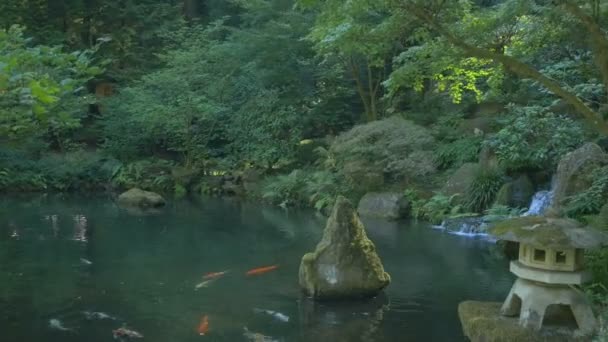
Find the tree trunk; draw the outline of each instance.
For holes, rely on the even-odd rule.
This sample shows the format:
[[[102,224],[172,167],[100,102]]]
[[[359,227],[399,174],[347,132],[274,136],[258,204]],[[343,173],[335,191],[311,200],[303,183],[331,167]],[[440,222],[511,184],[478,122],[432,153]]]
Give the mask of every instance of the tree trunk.
[[[352,55],[347,62],[351,72],[351,75],[355,83],[357,92],[361,99],[364,107],[365,115],[365,119],[368,123],[375,120],[375,114],[372,110],[372,103],[369,96],[366,92],[362,81],[360,76],[359,71]],[[373,105],[375,106],[375,102]]]
[[[493,60],[500,63],[512,72],[523,78],[533,79],[574,107],[577,112],[597,131],[602,135],[608,135],[608,125],[599,114],[593,110],[574,94],[566,90],[556,81],[546,76],[531,66],[520,61],[515,58],[469,44],[465,40],[454,35],[442,26],[430,15],[420,8],[414,5],[406,4],[406,9],[428,25],[432,29],[445,38],[453,45],[459,48],[467,54],[471,56]]]

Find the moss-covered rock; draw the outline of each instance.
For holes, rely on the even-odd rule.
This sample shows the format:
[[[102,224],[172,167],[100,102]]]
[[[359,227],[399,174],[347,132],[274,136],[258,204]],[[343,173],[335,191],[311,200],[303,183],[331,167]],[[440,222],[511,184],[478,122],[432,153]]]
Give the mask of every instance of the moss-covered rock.
[[[410,210],[410,203],[401,193],[388,192],[384,193],[366,193],[361,199],[358,206],[358,213],[362,216],[382,218],[393,220],[407,217]]]
[[[479,171],[479,165],[475,163],[465,163],[452,174],[447,181],[442,190],[441,193],[445,194],[449,196],[457,194],[466,194],[466,193],[470,187]]]
[[[522,175],[514,180],[506,183],[501,187],[496,196],[495,203],[497,205],[502,205],[514,208],[523,208],[528,207],[534,194],[534,186],[528,176]]]
[[[458,307],[458,312],[464,334],[473,342],[557,342],[591,341],[590,337],[574,337],[572,329],[553,327],[544,328],[538,331],[521,327],[518,323],[518,317],[513,318],[500,315],[500,310],[502,303],[492,302],[464,301],[460,303]]]
[[[554,198],[552,208],[556,213],[560,213],[568,197],[581,192],[587,189],[591,186],[593,179],[592,175],[597,168],[608,164],[608,156],[596,143],[587,143],[578,149],[567,154],[561,159],[558,165],[554,193]]]
[[[314,251],[303,256],[299,272],[299,283],[304,292],[313,298],[322,300],[331,299],[343,299],[375,296],[390,283],[390,276],[385,271],[372,241],[367,237],[364,227],[351,203],[344,197],[338,196],[331,215],[327,222],[323,237]]]
[[[118,198],[118,203],[123,206],[139,207],[144,208],[155,208],[164,206],[166,202],[162,196],[156,193],[142,190],[137,188],[133,188],[121,194]]]

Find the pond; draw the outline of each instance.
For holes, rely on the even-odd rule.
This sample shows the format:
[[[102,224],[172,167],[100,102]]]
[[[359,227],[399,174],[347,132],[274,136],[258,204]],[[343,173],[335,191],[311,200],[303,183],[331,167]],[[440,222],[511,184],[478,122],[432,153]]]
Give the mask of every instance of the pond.
[[[155,214],[119,209],[108,197],[42,196],[32,198],[5,198],[0,201],[0,329],[3,341],[112,341],[113,330],[125,325],[145,335],[143,341],[376,341],[464,341],[456,312],[458,303],[465,299],[504,300],[513,280],[509,273],[507,260],[501,259],[491,243],[434,230],[426,224],[365,220],[369,237],[374,241],[392,282],[383,295],[368,301],[317,304],[302,296],[298,288],[298,269],[301,256],[314,248],[321,236],[325,220],[309,211],[289,211],[226,199],[205,199],[173,202]],[[195,289],[205,273],[230,271],[207,286]],[[278,264],[277,270],[254,276],[244,275],[249,269]],[[202,337],[196,329],[203,316],[208,316],[208,332]],[[104,312],[112,318],[89,317],[83,312]],[[257,309],[276,311],[285,316],[271,315]],[[61,324],[63,330],[49,326],[50,321]]]

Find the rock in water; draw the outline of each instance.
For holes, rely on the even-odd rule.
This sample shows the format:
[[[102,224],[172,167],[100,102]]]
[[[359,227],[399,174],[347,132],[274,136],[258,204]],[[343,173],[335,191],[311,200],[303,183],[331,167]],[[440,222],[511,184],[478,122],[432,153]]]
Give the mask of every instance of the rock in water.
[[[364,227],[351,203],[344,197],[338,196],[331,215],[327,222],[322,239],[317,246],[314,252],[305,254],[302,259],[299,272],[299,284],[307,294],[316,299],[343,299],[373,296],[377,294],[390,283],[390,275],[384,271],[383,266],[372,242],[366,235]]]
[[[363,196],[358,205],[358,213],[362,216],[374,217],[394,220],[407,217],[410,209],[410,205],[404,195],[399,193],[392,193],[368,193]]]
[[[560,213],[562,208],[566,203],[568,198],[589,188],[593,182],[593,172],[598,168],[608,164],[608,155],[597,145],[593,143],[587,143],[581,147],[567,154],[560,159],[555,177],[555,184],[552,207],[553,211]]]
[[[163,197],[156,193],[142,190],[137,188],[133,188],[121,194],[118,198],[118,202],[120,205],[127,206],[147,208],[153,208],[160,207],[165,205],[165,201]]]

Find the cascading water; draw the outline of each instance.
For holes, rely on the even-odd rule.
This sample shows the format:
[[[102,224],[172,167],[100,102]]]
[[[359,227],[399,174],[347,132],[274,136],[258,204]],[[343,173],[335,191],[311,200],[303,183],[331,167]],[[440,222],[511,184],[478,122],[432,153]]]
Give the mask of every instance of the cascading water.
[[[442,229],[452,234],[474,237],[487,237],[486,229],[488,225],[487,217],[471,217],[446,219],[440,226],[436,226],[433,228]],[[553,189],[549,190],[542,190],[535,193],[532,199],[528,210],[521,215],[523,216],[543,215],[546,210],[551,206],[553,199]]]
[[[536,193],[534,195],[528,210],[521,216],[541,215],[551,206],[553,198],[553,190],[544,190]]]

